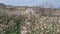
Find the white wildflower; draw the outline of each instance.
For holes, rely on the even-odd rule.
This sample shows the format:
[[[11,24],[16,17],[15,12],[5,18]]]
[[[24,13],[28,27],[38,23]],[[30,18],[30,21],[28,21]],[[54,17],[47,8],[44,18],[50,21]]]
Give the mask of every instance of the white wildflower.
[[[57,32],[60,32],[59,28],[58,30],[57,28]]]
[[[27,31],[21,31],[21,34],[26,34]]]
[[[0,30],[4,30],[2,29],[0,29]]]
[[[28,28],[24,27],[22,28],[26,30]]]
[[[44,22],[39,22],[42,23]]]

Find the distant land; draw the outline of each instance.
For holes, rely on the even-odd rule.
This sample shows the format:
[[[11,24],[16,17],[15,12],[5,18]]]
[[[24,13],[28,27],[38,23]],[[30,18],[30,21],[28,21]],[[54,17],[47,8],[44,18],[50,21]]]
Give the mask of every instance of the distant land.
[[[31,6],[33,7],[25,6],[16,6],[10,5],[6,5],[2,3],[0,3],[0,10],[4,12],[4,11],[8,13],[9,15],[9,13],[12,14],[17,14],[15,15],[23,13],[29,13],[27,14],[32,13],[36,13],[36,12],[42,15],[42,14],[45,15],[58,16],[60,16],[60,9],[52,8],[46,8],[38,6]]]

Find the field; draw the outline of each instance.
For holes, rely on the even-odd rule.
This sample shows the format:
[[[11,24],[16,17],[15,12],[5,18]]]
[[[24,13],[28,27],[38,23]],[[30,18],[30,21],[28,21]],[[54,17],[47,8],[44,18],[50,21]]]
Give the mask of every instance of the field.
[[[24,7],[19,9],[13,8],[3,8],[5,9],[1,8],[0,9],[0,34],[60,34],[60,10],[56,9],[49,8],[45,9],[47,8],[34,7]]]

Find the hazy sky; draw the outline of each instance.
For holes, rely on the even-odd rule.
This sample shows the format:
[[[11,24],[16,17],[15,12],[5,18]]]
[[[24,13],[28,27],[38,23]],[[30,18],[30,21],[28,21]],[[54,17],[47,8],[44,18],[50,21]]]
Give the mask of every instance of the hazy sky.
[[[0,3],[2,3],[10,5],[22,6],[27,6],[25,5],[30,6],[42,5],[40,4],[44,5],[42,4],[46,5],[48,3],[50,5],[57,6],[55,7],[60,7],[60,0],[0,0]]]

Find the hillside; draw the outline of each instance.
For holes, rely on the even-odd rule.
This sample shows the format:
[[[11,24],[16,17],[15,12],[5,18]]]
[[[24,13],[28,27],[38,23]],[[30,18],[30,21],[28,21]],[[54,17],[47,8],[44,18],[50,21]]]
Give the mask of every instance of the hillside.
[[[60,34],[60,10],[59,9],[45,8],[35,6],[35,7],[21,6],[14,6],[10,5],[0,4],[0,34]]]

